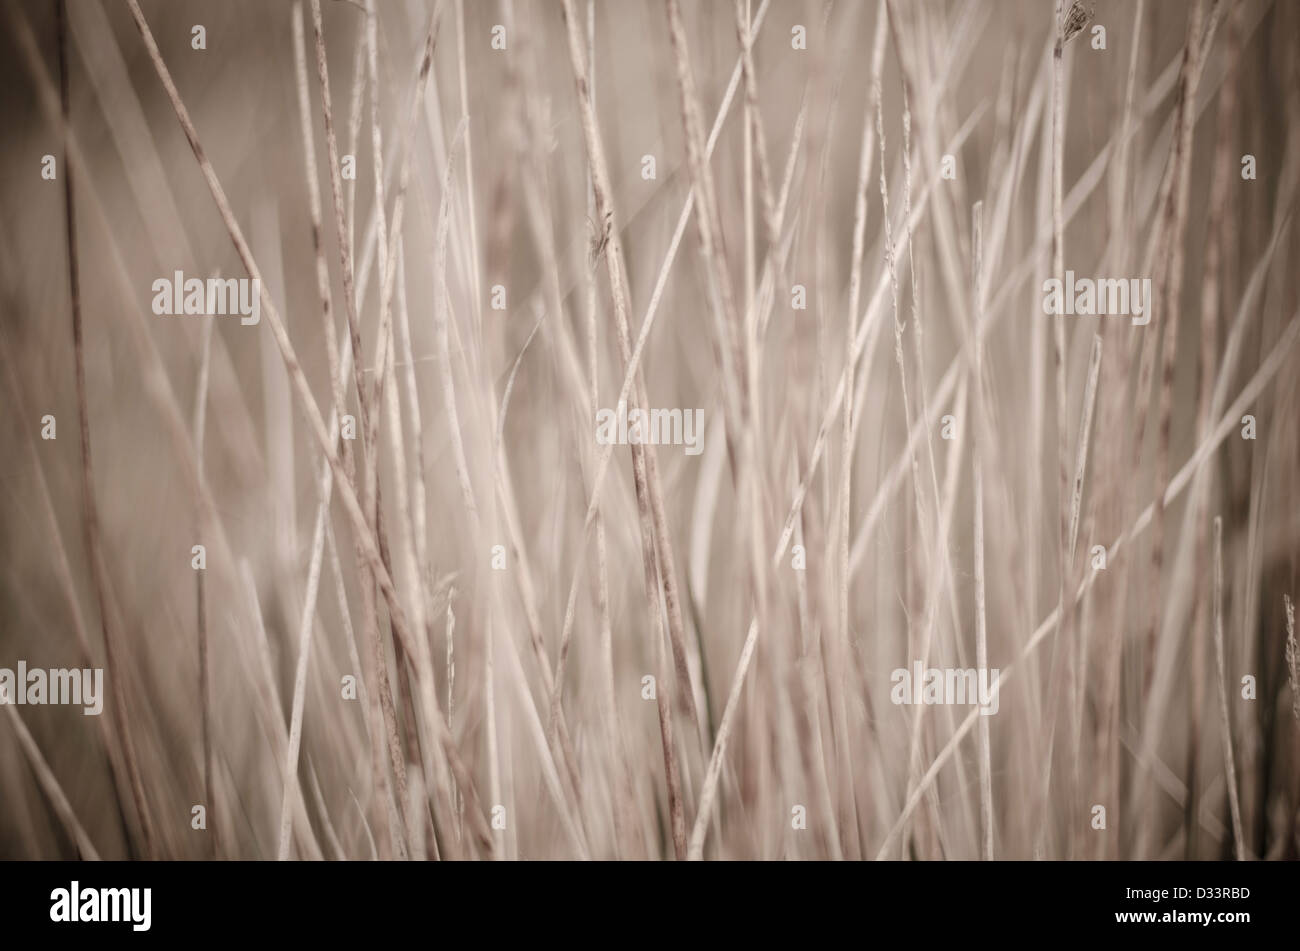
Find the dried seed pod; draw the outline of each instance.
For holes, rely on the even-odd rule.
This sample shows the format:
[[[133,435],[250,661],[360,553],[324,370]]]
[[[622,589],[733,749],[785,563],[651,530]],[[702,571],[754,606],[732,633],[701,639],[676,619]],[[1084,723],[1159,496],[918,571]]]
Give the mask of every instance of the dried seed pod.
[[[1063,28],[1063,45],[1067,43],[1090,23],[1095,13],[1095,1],[1090,8],[1085,8],[1083,0],[1075,0],[1068,11]]]

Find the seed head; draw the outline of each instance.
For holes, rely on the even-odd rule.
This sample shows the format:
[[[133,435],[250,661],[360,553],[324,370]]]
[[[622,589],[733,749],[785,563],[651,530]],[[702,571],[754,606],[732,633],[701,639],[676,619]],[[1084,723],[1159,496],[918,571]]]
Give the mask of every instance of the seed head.
[[[1063,45],[1069,42],[1090,23],[1095,13],[1095,0],[1090,7],[1085,8],[1083,0],[1075,0],[1068,11],[1063,28]]]

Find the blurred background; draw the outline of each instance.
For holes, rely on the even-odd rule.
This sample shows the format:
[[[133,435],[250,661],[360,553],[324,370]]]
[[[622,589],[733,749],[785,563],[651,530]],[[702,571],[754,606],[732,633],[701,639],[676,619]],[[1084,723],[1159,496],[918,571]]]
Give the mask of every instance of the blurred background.
[[[429,2],[73,0],[0,6],[0,164],[0,667],[106,667],[104,716],[62,706],[6,706],[0,718],[0,858],[214,858],[1297,858],[1300,767],[1294,619],[1300,535],[1296,181],[1300,168],[1300,6],[1268,0],[1102,0],[1074,5],[1087,24],[1052,57],[1067,12],[1050,0],[982,2]],[[162,62],[265,286],[261,322],[152,313],[154,279],[250,276],[158,71]],[[648,323],[630,405],[703,410],[705,448],[612,446],[605,479],[593,414],[617,405],[630,354]],[[1080,276],[1153,279],[1153,320],[1045,316],[1041,288],[1058,261]],[[999,712],[892,704],[890,672],[914,663],[1002,671]],[[329,438],[332,478],[311,413],[330,426],[333,412],[356,418],[356,439]],[[82,346],[74,346],[68,201],[73,209]]]

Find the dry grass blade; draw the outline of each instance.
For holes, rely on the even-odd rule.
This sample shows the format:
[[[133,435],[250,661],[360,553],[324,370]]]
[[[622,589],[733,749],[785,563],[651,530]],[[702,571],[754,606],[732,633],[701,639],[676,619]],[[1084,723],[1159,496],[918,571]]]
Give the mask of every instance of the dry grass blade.
[[[1232,822],[1234,850],[1238,861],[1245,861],[1245,849],[1232,738],[1232,731],[1227,702],[1227,689],[1224,653],[1223,596],[1223,554],[1222,519],[1216,516],[1214,523],[1214,611],[1215,618],[1214,642],[1217,671],[1216,681],[1219,695],[1225,772]],[[1293,618],[1288,600],[1287,606],[1293,637]]]
[[[122,686],[124,675],[119,633],[113,626],[99,524],[98,508],[95,496],[86,377],[75,207],[74,164],[66,144],[70,131],[70,84],[67,49],[66,0],[60,0],[58,7],[60,80],[62,115],[65,132],[64,165],[64,198],[77,400],[82,471],[81,477],[84,533],[104,641],[108,678],[113,687],[112,714],[138,822],[145,856],[154,857],[155,837],[152,818],[146,799],[135,741],[129,728],[127,695]],[[204,642],[201,635],[200,652],[204,651]]]

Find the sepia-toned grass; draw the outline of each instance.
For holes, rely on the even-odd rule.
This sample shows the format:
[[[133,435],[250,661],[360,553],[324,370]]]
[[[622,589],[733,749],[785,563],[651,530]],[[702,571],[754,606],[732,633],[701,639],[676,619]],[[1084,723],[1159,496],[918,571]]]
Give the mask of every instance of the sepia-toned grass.
[[[4,0],[0,312],[0,667],[104,667],[105,711],[9,704],[0,720],[0,857],[232,859],[1293,859],[1300,856],[1300,723],[1293,607],[1300,569],[1300,305],[1296,205],[1300,171],[1300,9],[1274,0],[1099,0],[1088,24],[1060,0],[871,2],[635,0],[181,2]],[[1152,320],[1046,315],[1041,285],[1068,269],[1083,277],[1152,279]],[[262,322],[152,313],[154,279],[260,278]],[[891,672],[912,665],[999,669],[998,710],[891,702]],[[595,413],[620,406],[703,410],[703,448],[597,442]]]

